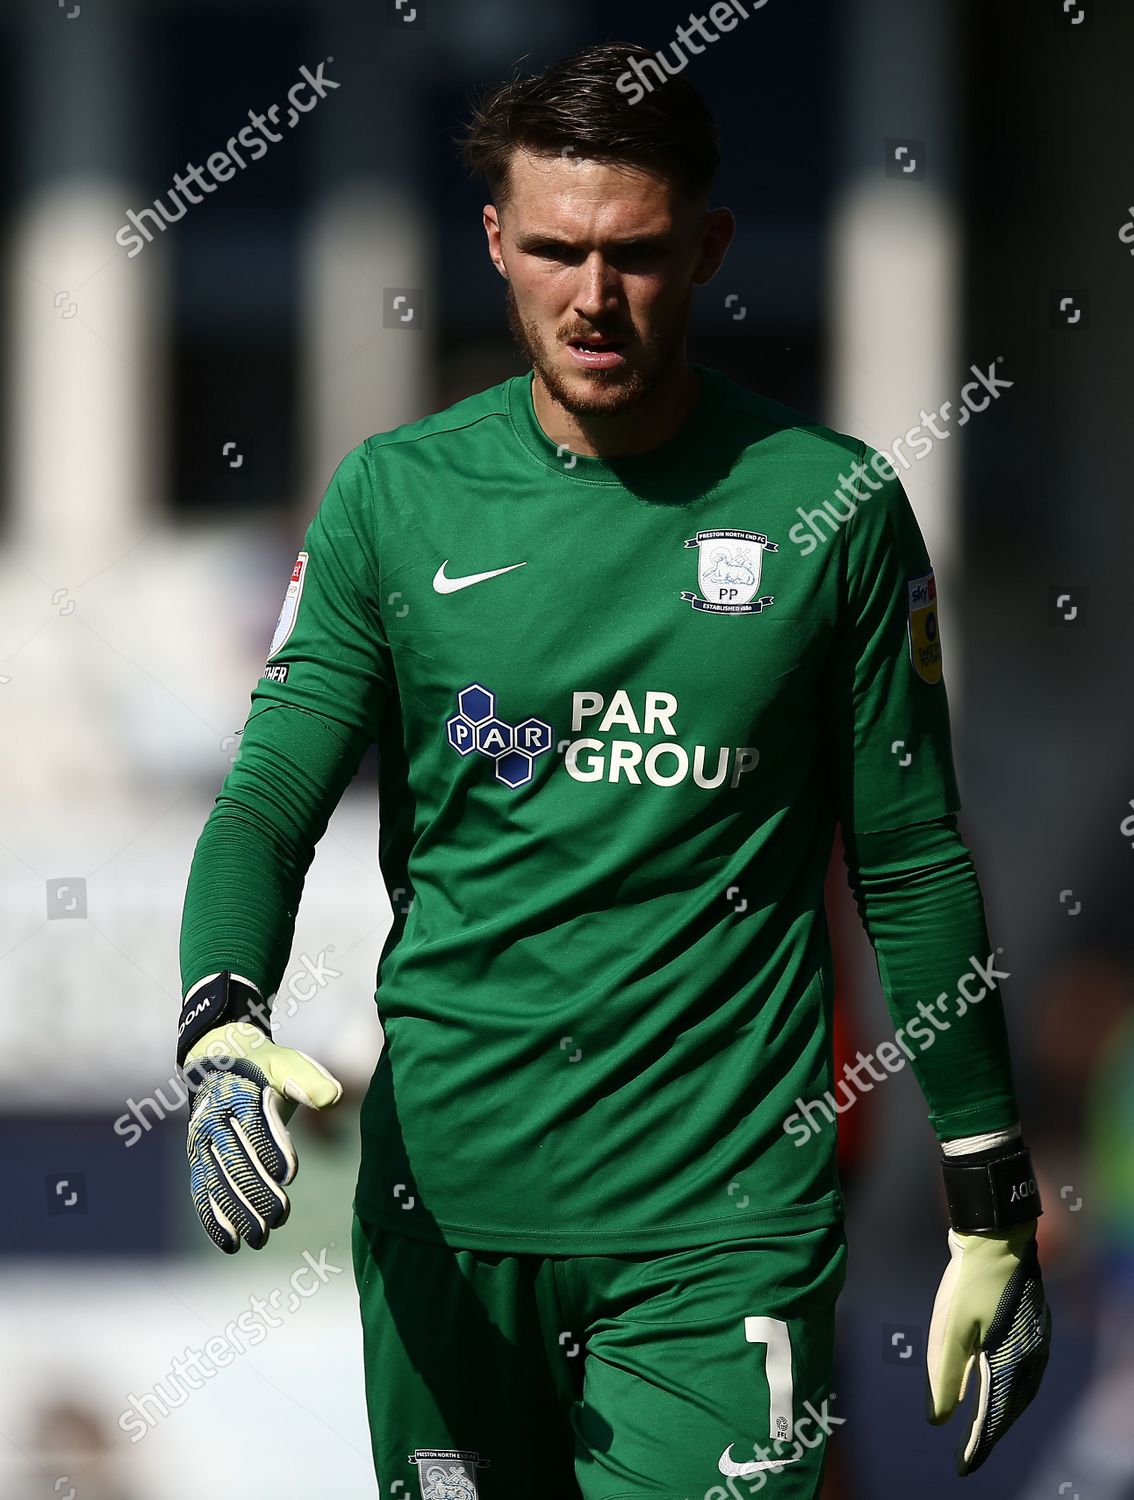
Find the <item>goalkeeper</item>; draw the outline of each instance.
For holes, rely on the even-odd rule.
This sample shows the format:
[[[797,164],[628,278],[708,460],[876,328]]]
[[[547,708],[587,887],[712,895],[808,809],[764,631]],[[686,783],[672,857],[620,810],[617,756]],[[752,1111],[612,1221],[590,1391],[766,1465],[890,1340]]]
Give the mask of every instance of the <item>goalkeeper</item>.
[[[650,76],[651,53],[612,43],[501,86],[479,103],[463,150],[490,188],[482,217],[491,264],[504,281],[510,330],[530,369],[426,418],[365,439],[340,463],[304,536],[235,761],[197,844],[184,905],[179,1059],[195,1082],[188,1137],[193,1203],[218,1249],[258,1248],[286,1220],[296,1164],[287,1111],[332,1106],[340,1086],[318,1063],[272,1040],[269,1003],[283,976],[306,872],[329,818],[371,742],[378,744],[381,874],[413,899],[394,914],[375,977],[384,1044],[365,1100],[353,1236],[374,1461],[383,1492],[505,1500],[711,1500],[767,1486],[794,1500],[818,1495],[831,1414],[834,1311],[847,1254],[832,1121],[800,1139],[798,1100],[813,1119],[831,1090],[832,957],[821,897],[836,824],[892,1017],[905,1038],[938,1143],[951,1227],[928,1343],[927,1414],[939,1423],[972,1394],[955,1462],[961,1475],[975,1471],[1035,1394],[1047,1357],[1050,1324],[1034,1244],[1040,1204],[1019,1119],[999,988],[989,985],[946,1023],[938,1002],[992,954],[974,865],[960,835],[933,567],[897,473],[882,454],[764,398],[684,353],[691,294],[718,271],[736,226],[730,210],[708,207],[719,142],[701,97],[678,76],[629,105],[625,80]],[[862,502],[837,518],[818,501],[844,492],[850,475]]]

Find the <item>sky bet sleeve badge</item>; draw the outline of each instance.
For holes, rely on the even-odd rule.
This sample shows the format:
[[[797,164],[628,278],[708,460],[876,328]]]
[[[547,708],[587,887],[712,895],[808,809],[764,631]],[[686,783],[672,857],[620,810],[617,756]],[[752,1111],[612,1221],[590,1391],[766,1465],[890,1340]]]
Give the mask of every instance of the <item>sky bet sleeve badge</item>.
[[[698,547],[698,583],[702,595],[683,590],[680,597],[690,602],[694,609],[725,614],[757,613],[774,602],[774,596],[768,595],[754,600],[760,582],[763,553],[779,551],[778,544],[769,541],[765,534],[744,530],[719,528],[697,532],[694,538],[683,540],[684,548]]]
[[[932,571],[907,581],[909,622],[909,637],[911,660],[914,668],[920,678],[930,684],[939,683],[942,675],[942,658],[938,626],[937,596],[934,575]]]

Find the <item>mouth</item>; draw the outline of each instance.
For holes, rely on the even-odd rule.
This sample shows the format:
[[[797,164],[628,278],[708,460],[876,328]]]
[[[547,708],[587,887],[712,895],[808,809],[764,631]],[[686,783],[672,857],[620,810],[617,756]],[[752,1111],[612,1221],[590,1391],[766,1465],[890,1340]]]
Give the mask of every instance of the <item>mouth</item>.
[[[577,365],[587,368],[610,368],[625,363],[624,349],[627,341],[589,335],[568,340],[567,348],[570,356]]]

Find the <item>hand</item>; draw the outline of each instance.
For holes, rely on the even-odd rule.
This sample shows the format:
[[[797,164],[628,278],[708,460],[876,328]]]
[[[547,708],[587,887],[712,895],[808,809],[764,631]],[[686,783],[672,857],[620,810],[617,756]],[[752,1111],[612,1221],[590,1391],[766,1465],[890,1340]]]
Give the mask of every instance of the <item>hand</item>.
[[[205,1230],[222,1251],[235,1254],[243,1239],[253,1250],[264,1247],[269,1231],[285,1223],[291,1209],[284,1187],[294,1179],[298,1159],[285,1124],[298,1102],[320,1110],[336,1103],[343,1093],[340,1082],[305,1053],[274,1044],[256,1024],[239,1020],[207,1031],[192,1047],[185,1058],[186,1072],[199,1083],[192,1100],[187,1141],[193,1201]]]
[[[950,1259],[936,1296],[927,1345],[927,1419],[935,1425],[947,1421],[963,1399],[974,1368],[979,1378],[975,1414],[955,1453],[957,1474],[965,1476],[983,1464],[993,1446],[1032,1400],[1039,1386],[1050,1352],[1051,1321],[1036,1252],[1034,1219],[1002,1232],[964,1233],[949,1229]]]

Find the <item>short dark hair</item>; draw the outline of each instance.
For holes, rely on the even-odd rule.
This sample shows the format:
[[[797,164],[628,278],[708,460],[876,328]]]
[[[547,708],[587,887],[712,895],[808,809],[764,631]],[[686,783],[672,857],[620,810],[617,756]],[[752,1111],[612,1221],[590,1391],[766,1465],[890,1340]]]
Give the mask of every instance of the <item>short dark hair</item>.
[[[653,76],[661,72],[654,52],[631,43],[592,45],[556,63],[537,76],[521,79],[517,74],[472,100],[472,115],[465,135],[457,141],[467,170],[486,179],[494,201],[502,206],[510,194],[509,172],[513,151],[522,148],[537,154],[559,155],[569,145],[580,158],[633,166],[658,177],[673,180],[694,198],[710,189],[721,160],[718,130],[703,97],[681,76],[670,76],[647,90],[634,81],[639,101],[631,102],[625,81],[643,73],[630,64],[650,59]]]

